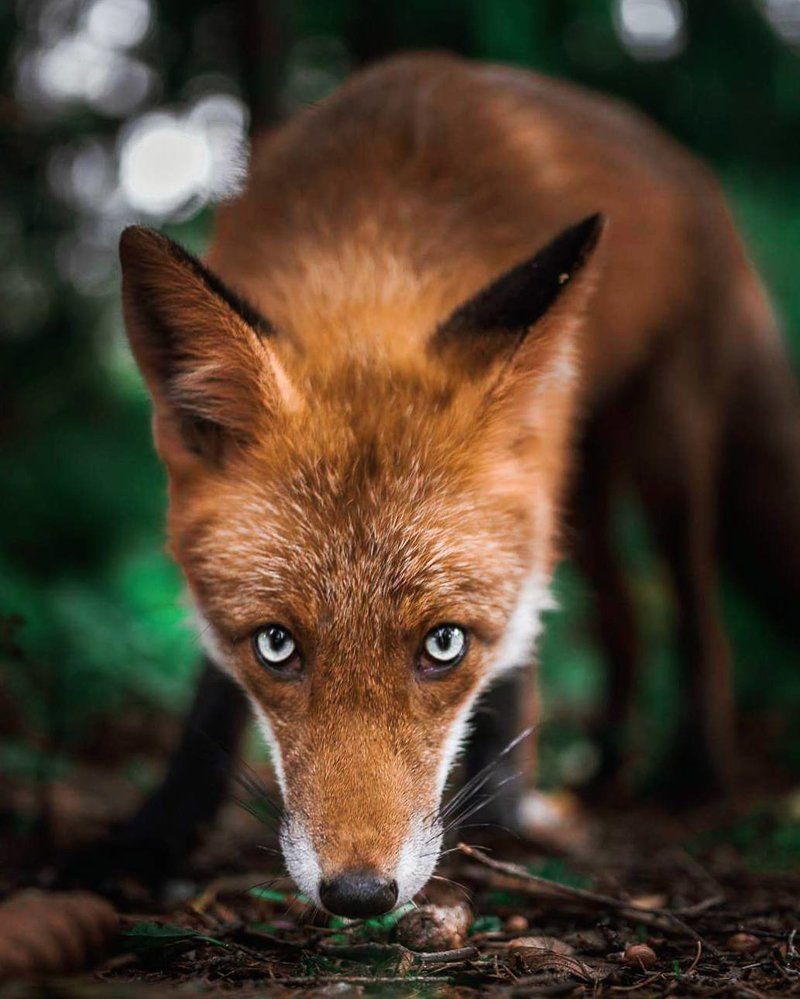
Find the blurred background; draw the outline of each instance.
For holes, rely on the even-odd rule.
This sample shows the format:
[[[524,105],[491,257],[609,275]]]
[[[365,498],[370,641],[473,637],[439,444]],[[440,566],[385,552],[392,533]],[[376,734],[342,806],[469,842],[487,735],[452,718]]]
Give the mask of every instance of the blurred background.
[[[134,220],[159,227],[197,253],[206,247],[215,203],[234,192],[244,170],[250,129],[270,125],[325,97],[357,67],[395,49],[432,47],[527,66],[614,93],[641,107],[714,167],[775,300],[792,350],[800,362],[800,0],[381,0],[286,0],[6,0],[0,6],[0,432],[0,818],[4,830],[29,841],[72,814],[102,818],[125,811],[158,776],[198,665],[198,645],[186,622],[178,573],[163,552],[164,477],[151,447],[147,398],[124,341],[118,299],[117,239],[121,228]],[[777,787],[800,775],[800,657],[726,584],[726,614],[735,647],[738,703],[753,778]],[[543,729],[543,783],[575,784],[590,776],[597,759],[588,724],[603,693],[603,676],[580,577],[567,565],[556,581],[563,612],[552,616],[542,654],[547,719]],[[628,561],[650,651],[630,748],[632,778],[646,790],[671,724],[674,663],[669,641],[672,608],[633,503],[619,509],[619,540]]]

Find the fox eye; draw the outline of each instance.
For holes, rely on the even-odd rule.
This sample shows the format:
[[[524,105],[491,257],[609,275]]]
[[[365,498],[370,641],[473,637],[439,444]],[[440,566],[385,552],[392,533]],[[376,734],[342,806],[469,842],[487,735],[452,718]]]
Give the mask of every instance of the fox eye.
[[[456,625],[450,624],[440,624],[429,631],[424,639],[418,667],[420,673],[424,676],[434,676],[442,673],[454,667],[465,655],[467,648],[467,636],[464,630]]]
[[[302,671],[302,663],[299,656],[296,642],[290,631],[278,624],[268,624],[255,632],[252,638],[252,643],[256,657],[261,665],[274,674],[286,678],[292,678],[298,676]]]

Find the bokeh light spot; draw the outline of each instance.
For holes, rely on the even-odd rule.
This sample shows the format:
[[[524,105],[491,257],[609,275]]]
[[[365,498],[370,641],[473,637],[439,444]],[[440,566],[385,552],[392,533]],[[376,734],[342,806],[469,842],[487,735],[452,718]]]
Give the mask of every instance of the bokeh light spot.
[[[679,53],[685,45],[685,13],[680,0],[619,0],[615,9],[615,27],[622,42],[634,57],[645,60],[668,59]]]
[[[773,28],[782,39],[792,45],[800,45],[800,0],[761,0],[765,15]]]
[[[207,189],[212,175],[212,157],[206,135],[201,128],[191,122],[166,113],[154,113],[138,118],[123,138],[120,155],[120,184],[126,199],[132,208],[153,214],[165,214],[177,210],[193,197]]]
[[[111,48],[128,49],[138,45],[147,34],[151,21],[151,12],[148,0],[95,0],[86,15],[86,28],[91,38],[100,45]]]

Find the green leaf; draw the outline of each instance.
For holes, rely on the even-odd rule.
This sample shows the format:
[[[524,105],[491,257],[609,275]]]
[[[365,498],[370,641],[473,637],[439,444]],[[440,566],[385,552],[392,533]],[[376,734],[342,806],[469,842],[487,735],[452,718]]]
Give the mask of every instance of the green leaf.
[[[359,922],[332,915],[328,922],[328,928],[336,930],[342,930],[347,929],[351,930],[352,935],[360,939],[369,939],[376,936],[382,937],[387,935],[404,915],[414,907],[412,903],[407,903],[392,911],[377,917],[365,919]]]
[[[209,943],[223,947],[228,947],[225,943],[218,939],[198,933],[190,929],[169,923],[161,924],[150,921],[142,921],[122,933],[122,937],[135,952],[143,952],[156,950],[190,941],[196,941]]]
[[[496,932],[502,930],[503,925],[502,921],[499,917],[491,915],[482,916],[475,920],[469,932],[472,935],[481,933]]]
[[[309,898],[301,893],[290,892],[286,893],[276,889],[257,887],[249,889],[248,894],[258,899],[263,900],[289,904],[294,901],[298,901],[305,904],[309,903]]]
[[[248,924],[247,929],[256,932],[274,934],[280,932],[280,928],[274,924],[269,922],[253,922]]]
[[[380,916],[364,920],[359,928],[359,935],[385,935],[394,928],[398,921],[413,907],[413,903],[407,903],[392,911]]]
[[[287,903],[292,899],[285,893],[275,889],[258,887],[250,888],[248,894],[257,899],[271,901]]]
[[[589,885],[589,878],[573,870],[561,858],[547,858],[526,866],[529,872],[545,879],[572,887],[584,888]]]

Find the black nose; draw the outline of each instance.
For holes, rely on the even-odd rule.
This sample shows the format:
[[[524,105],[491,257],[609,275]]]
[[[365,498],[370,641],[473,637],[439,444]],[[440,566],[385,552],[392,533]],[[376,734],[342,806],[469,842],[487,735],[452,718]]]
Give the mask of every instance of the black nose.
[[[355,871],[345,872],[333,878],[323,881],[320,887],[320,899],[327,910],[332,914],[352,918],[365,918],[377,916],[390,911],[396,904],[398,891],[396,881],[387,879],[368,871]]]

